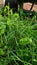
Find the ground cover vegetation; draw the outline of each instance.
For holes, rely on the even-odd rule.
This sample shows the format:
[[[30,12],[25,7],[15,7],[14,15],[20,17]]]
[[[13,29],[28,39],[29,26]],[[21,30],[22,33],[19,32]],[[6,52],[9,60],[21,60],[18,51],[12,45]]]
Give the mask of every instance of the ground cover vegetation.
[[[35,13],[35,14],[31,19],[29,16],[30,13],[28,12],[22,12],[24,11],[20,9],[20,15],[19,17],[19,13],[14,13],[13,15],[12,9],[11,11],[7,5],[4,10],[4,11],[1,9],[0,10],[0,65],[37,65],[37,13]],[[1,13],[4,12],[4,17],[3,15],[2,17]],[[5,16],[6,14],[9,16]]]

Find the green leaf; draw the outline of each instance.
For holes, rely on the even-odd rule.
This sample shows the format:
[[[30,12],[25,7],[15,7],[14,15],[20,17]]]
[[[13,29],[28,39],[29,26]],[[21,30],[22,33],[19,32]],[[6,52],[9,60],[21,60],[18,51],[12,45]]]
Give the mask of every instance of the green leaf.
[[[29,43],[32,43],[32,39],[28,37],[26,37],[21,39],[20,38],[20,43],[21,45],[25,45]]]
[[[4,55],[5,54],[3,50],[3,49],[0,48],[0,55]]]

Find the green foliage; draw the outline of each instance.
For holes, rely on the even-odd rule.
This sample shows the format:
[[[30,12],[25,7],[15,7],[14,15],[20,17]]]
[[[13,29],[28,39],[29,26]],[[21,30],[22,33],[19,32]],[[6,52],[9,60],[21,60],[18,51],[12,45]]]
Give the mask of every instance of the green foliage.
[[[31,19],[30,19],[26,17],[23,18],[21,14],[21,20],[19,14],[17,13],[13,14],[11,9],[10,12],[8,9],[8,16],[4,16],[6,15],[2,16],[0,13],[0,65],[9,65],[7,64],[14,65],[37,65],[37,22],[36,17],[34,17]],[[5,10],[4,12],[6,12]],[[23,12],[22,13],[23,15]]]

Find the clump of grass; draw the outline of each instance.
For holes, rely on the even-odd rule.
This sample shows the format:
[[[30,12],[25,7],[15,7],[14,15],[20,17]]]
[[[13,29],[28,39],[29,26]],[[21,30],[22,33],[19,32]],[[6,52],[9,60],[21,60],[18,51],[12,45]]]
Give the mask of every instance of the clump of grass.
[[[33,19],[25,18],[24,19],[22,18],[20,20],[20,17],[18,13],[13,14],[12,11],[9,11],[8,14],[8,16],[2,16],[0,13],[0,65],[7,65],[9,64],[12,65],[10,64],[15,65],[21,65],[19,64],[24,65],[37,65],[37,21],[35,17],[31,18]],[[22,15],[20,16],[22,17]],[[23,13],[22,12],[22,14],[23,14]]]

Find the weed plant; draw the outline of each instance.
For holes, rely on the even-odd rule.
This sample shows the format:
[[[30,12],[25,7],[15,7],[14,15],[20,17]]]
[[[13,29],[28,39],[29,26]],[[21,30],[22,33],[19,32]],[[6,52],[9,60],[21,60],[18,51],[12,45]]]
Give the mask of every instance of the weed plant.
[[[35,16],[31,19],[30,19],[26,17],[25,16],[23,20],[23,16],[21,14],[21,20],[19,14],[17,13],[13,14],[11,9],[10,11],[9,8],[7,12],[9,13],[6,13],[6,9],[5,8],[4,13],[9,15],[7,16],[4,15],[3,17],[0,12],[0,65],[37,65],[37,23],[36,16]],[[2,12],[2,11],[1,10],[1,12]],[[22,14],[23,14],[23,13],[22,12]]]

